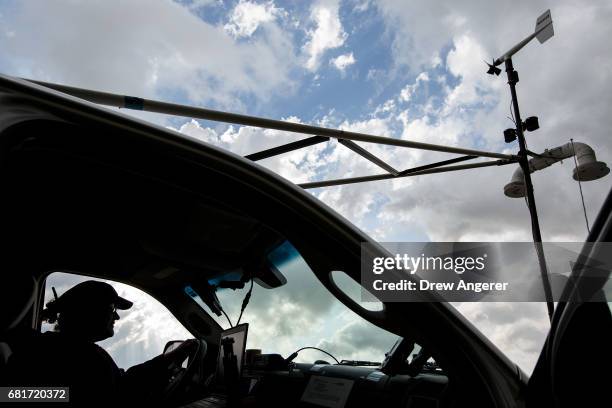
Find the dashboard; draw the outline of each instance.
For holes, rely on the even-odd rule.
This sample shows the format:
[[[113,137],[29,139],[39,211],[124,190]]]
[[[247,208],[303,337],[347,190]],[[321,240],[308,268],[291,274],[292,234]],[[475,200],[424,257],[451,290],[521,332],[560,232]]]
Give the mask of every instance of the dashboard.
[[[338,365],[295,363],[288,370],[270,371],[246,371],[242,377],[246,399],[250,406],[272,407],[281,406],[345,408],[358,407],[441,407],[448,388],[448,377],[441,373],[423,373],[416,376],[400,375],[389,376],[372,367],[361,367]]]

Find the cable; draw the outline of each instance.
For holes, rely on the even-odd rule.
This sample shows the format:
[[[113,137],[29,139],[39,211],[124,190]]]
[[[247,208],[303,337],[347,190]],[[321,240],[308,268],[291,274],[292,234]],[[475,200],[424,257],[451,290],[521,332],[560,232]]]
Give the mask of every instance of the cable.
[[[223,309],[221,309],[221,311],[224,315],[228,321],[228,322],[230,326],[230,328],[234,327],[229,317]]]
[[[336,363],[340,365],[340,363],[338,359],[328,352],[319,348],[315,347],[307,346],[309,347],[304,347],[299,349],[290,355],[285,361],[288,363],[292,361],[295,359],[300,351],[307,349],[312,349],[317,350],[329,356],[334,360],[336,361]]]
[[[586,226],[588,232],[590,235],[590,228],[587,214],[586,209],[583,193],[581,186],[581,182],[579,172],[578,174],[578,169],[576,155],[574,147],[573,138],[572,139],[571,137],[570,142],[572,146],[573,154],[573,159],[575,164],[576,174],[578,182],[581,199],[582,203]]]
[[[236,324],[237,325],[239,324],[244,311],[249,302],[252,293],[254,280],[255,279],[251,278],[251,285],[249,290],[245,296],[242,303],[240,314],[238,320]]]

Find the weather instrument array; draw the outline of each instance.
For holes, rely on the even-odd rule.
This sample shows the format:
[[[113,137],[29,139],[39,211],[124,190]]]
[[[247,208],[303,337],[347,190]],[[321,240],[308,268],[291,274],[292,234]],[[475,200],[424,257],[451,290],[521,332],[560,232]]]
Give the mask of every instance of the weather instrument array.
[[[504,194],[509,197],[526,197],[531,217],[533,237],[538,256],[549,315],[552,319],[554,304],[544,255],[531,178],[531,173],[566,158],[573,157],[576,161],[573,177],[577,182],[594,180],[606,176],[610,171],[605,163],[597,161],[593,149],[585,144],[572,141],[568,144],[537,154],[527,150],[524,133],[536,131],[539,127],[539,119],[534,116],[521,120],[516,90],[519,77],[512,64],[512,56],[535,38],[542,44],[554,35],[551,13],[549,9],[537,19],[534,32],[488,65],[488,73],[497,76],[501,74],[500,65],[504,64],[511,93],[516,128],[507,129],[503,132],[505,143],[512,143],[518,140],[519,150],[517,154],[508,154],[426,143],[277,120],[214,110],[74,87],[37,81],[32,82],[97,104],[185,117],[291,132],[310,136],[303,139],[247,155],[246,159],[257,161],[329,141],[331,138],[381,168],[386,173],[357,177],[326,180],[297,184],[304,189],[316,188],[463,170],[518,163],[519,167],[515,172],[509,184],[504,187]],[[396,169],[354,142],[360,142],[456,154],[457,157],[406,169]],[[479,158],[494,159],[471,163],[457,164]]]
[[[513,68],[512,56],[536,37],[541,44],[545,42],[554,35],[552,16],[550,10],[548,10],[537,18],[534,32],[518,43],[500,57],[493,60],[492,64],[488,64],[488,74],[499,76],[501,72],[500,65],[504,63],[512,100],[513,118],[516,127],[504,130],[503,134],[505,143],[511,143],[518,139],[519,146],[518,159],[519,167],[514,173],[510,182],[504,188],[505,195],[512,198],[525,197],[530,213],[533,238],[540,268],[544,292],[546,297],[549,316],[551,320],[554,312],[554,302],[543,247],[531,177],[531,173],[549,166],[565,158],[574,157],[576,165],[573,176],[578,182],[595,180],[608,174],[610,170],[605,163],[597,161],[593,149],[584,143],[574,143],[572,139],[568,144],[546,151],[540,154],[535,154],[527,149],[525,139],[525,132],[533,132],[540,128],[538,118],[534,116],[528,117],[523,123],[521,119],[516,89],[516,85],[519,81],[518,72]],[[588,221],[585,208],[585,219],[588,227]]]

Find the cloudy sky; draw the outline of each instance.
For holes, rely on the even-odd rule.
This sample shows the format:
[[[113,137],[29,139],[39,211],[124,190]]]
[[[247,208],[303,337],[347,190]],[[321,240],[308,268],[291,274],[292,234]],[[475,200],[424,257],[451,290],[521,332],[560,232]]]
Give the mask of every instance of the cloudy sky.
[[[484,2],[362,0],[278,1],[157,0],[137,1],[1,1],[0,6],[0,73],[229,111],[363,132],[395,138],[509,153],[517,152],[517,144],[504,144],[502,130],[511,126],[509,93],[504,76],[490,77],[483,62],[501,54],[532,31],[537,16],[551,8],[556,35],[543,46],[534,40],[513,59],[520,76],[518,91],[522,116],[539,116],[541,129],[527,134],[529,149],[538,152],[576,140],[593,146],[600,161],[611,161],[612,58],[610,51],[612,5],[608,2],[558,1]],[[524,200],[505,198],[502,187],[510,180],[514,166],[500,167],[314,190],[313,194],[379,241],[529,241],[530,224]],[[458,308],[517,363],[530,373],[548,328],[543,304],[488,304],[458,304]],[[583,241],[587,233],[577,183],[570,178],[574,164],[571,158],[533,175],[543,238],[547,241]],[[380,173],[376,167],[333,141],[260,162],[293,182],[299,182]],[[304,136],[142,113],[138,116],[244,155]],[[399,169],[453,157],[446,154],[361,144]],[[612,183],[612,177],[582,184],[588,217],[592,222]],[[348,318],[333,334],[336,340],[356,344],[360,327]],[[136,320],[130,335],[140,339],[152,337]],[[313,316],[335,316],[332,305],[314,310]],[[331,337],[319,341],[329,346]]]

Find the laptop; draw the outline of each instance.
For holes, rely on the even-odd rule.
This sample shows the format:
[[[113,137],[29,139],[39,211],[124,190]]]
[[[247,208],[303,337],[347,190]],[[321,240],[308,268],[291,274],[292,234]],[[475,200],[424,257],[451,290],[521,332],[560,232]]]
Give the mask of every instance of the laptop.
[[[215,379],[212,388],[212,394],[203,399],[189,404],[189,407],[208,408],[222,408],[227,406],[229,398],[239,396],[240,390],[240,382],[244,365],[248,327],[248,323],[244,323],[221,332]]]

